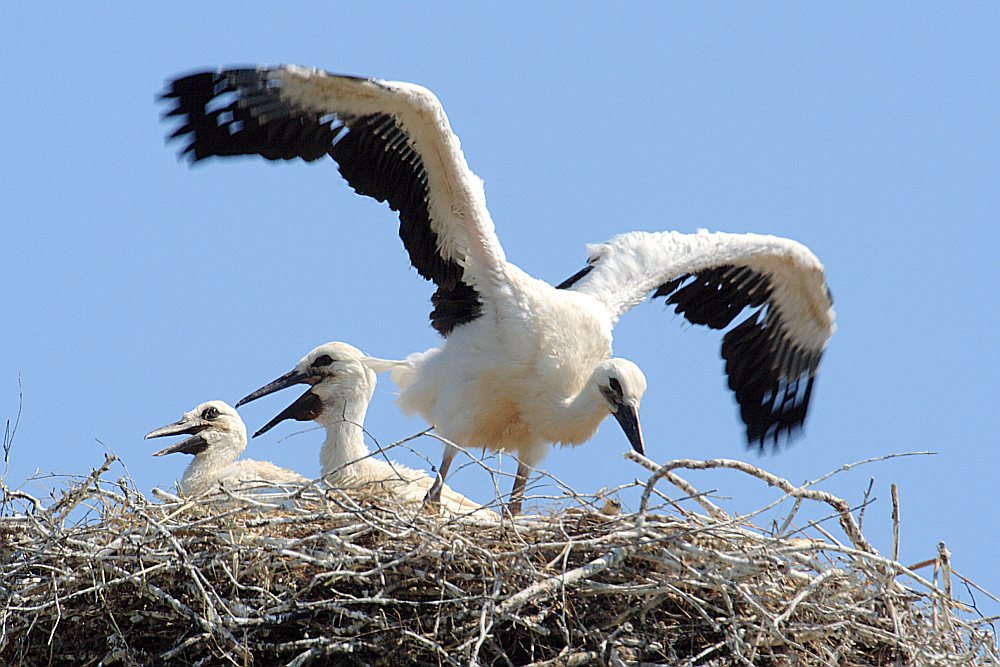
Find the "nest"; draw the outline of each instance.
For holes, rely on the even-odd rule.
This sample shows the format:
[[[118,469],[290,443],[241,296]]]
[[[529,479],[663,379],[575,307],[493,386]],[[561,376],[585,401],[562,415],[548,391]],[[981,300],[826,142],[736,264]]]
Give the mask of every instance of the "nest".
[[[128,479],[111,480],[114,458],[44,502],[0,483],[0,664],[145,665],[149,664],[580,665],[589,664],[750,665],[999,665],[993,625],[952,599],[946,549],[939,554],[940,586],[874,550],[864,537],[848,504],[809,485],[797,486],[736,460],[676,461],[661,467],[632,455],[653,474],[637,484],[642,493],[639,512],[622,512],[608,499],[570,495],[569,506],[547,515],[495,522],[434,516],[415,508],[394,507],[385,497],[336,489],[320,483],[297,489],[223,490],[211,498],[144,497]],[[792,517],[769,531],[756,528],[749,517],[728,516],[672,471],[700,467],[733,467],[779,488],[796,510],[804,503],[822,503],[847,537],[839,539],[817,523],[792,531]],[[688,500],[670,500],[656,485],[671,482]]]

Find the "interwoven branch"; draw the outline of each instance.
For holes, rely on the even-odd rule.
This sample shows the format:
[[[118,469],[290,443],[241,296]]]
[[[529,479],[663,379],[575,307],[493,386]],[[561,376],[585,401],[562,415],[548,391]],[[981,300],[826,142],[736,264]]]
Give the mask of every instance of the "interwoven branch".
[[[622,512],[604,498],[566,492],[563,508],[500,523],[438,517],[380,496],[316,484],[303,489],[222,489],[213,497],[183,499],[161,491],[149,500],[126,481],[108,482],[112,459],[47,502],[0,485],[0,663],[7,664],[360,664],[428,663],[453,665],[730,664],[1000,665],[991,620],[978,618],[925,578],[877,552],[863,536],[847,502],[808,485],[797,486],[747,463],[720,460],[641,463],[655,471],[643,484],[639,512]],[[725,513],[673,470],[725,468],[751,475],[779,489],[795,505],[777,533],[756,529],[746,518]],[[806,502],[832,507],[847,539],[843,544],[815,523],[811,535],[783,536]],[[674,483],[689,500],[667,497],[655,484],[662,479]],[[950,574],[950,554],[942,547],[935,563]],[[669,512],[651,506],[654,497],[666,500]]]

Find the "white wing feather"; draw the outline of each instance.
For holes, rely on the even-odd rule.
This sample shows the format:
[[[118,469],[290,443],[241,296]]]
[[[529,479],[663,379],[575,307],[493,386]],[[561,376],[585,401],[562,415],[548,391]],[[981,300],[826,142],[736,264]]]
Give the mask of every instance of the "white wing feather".
[[[468,284],[481,289],[498,278],[505,282],[506,260],[486,205],[483,181],[468,167],[459,139],[452,130],[443,106],[430,90],[412,83],[339,76],[316,69],[287,65],[276,69],[272,77],[281,84],[283,97],[304,109],[321,113],[356,116],[379,113],[392,115],[408,136],[411,145],[422,160],[428,177],[430,224],[439,239],[439,250],[444,259],[453,259],[465,268]]]
[[[696,235],[673,232],[629,232],[613,238],[607,242],[588,246],[590,271],[570,288],[594,296],[607,307],[614,323],[623,314],[646,299],[651,291],[675,278],[723,266],[743,266],[770,278],[772,290],[770,303],[783,314],[790,335],[797,344],[816,351],[822,350],[835,330],[835,315],[826,285],[824,269],[817,257],[805,246],[793,240],[767,235],[699,231]]]

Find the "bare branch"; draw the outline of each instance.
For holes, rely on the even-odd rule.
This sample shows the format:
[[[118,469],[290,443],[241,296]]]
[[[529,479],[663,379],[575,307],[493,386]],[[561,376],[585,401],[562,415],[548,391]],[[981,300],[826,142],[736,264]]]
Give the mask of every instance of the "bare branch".
[[[629,457],[651,472],[646,480],[589,495],[577,492],[553,477],[544,481],[556,491],[541,513],[504,523],[432,515],[373,491],[338,488],[325,479],[287,490],[267,485],[226,488],[192,499],[155,491],[149,500],[127,479],[109,480],[114,456],[88,475],[46,478],[69,486],[42,500],[0,485],[7,505],[0,515],[0,664],[92,663],[267,664],[305,665],[329,662],[469,665],[792,664],[808,667],[835,664],[999,665],[993,621],[953,596],[951,556],[943,546],[935,559],[941,586],[874,550],[861,535],[849,503],[809,484],[798,486],[749,464],[730,460],[674,461],[662,467],[644,458]],[[752,523],[762,510],[729,516],[671,469],[734,469],[780,489],[777,503],[792,498],[794,506],[777,529],[763,530]],[[840,522],[849,539],[840,541],[817,521],[789,529],[799,510],[815,503]],[[604,500],[631,486],[643,489],[639,513],[604,507]],[[671,500],[654,487],[665,478],[688,497]]]

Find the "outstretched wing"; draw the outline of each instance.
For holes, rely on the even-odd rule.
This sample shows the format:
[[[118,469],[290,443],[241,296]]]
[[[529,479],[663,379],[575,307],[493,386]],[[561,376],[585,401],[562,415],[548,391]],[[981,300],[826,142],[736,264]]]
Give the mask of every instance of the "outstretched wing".
[[[417,85],[330,74],[316,69],[293,66],[260,66],[200,72],[171,81],[162,97],[172,104],[165,116],[180,118],[181,124],[169,138],[185,141],[181,154],[193,163],[214,156],[259,155],[270,160],[316,160],[328,155],[338,164],[340,172],[356,192],[386,203],[400,215],[399,233],[412,263],[419,274],[439,287],[433,298],[432,325],[443,335],[481,315],[481,295],[493,282],[504,280],[505,260],[485,204],[482,182],[471,172],[440,103],[431,92]]]
[[[606,305],[614,321],[652,292],[652,298],[662,297],[690,322],[724,330],[748,307],[751,314],[724,335],[722,349],[729,386],[735,393],[747,431],[748,442],[763,447],[769,439],[777,444],[780,436],[792,434],[805,420],[819,362],[835,327],[835,315],[821,262],[804,246],[792,240],[754,234],[702,233],[695,234],[630,232],[590,247],[588,265],[558,287],[590,294]]]

